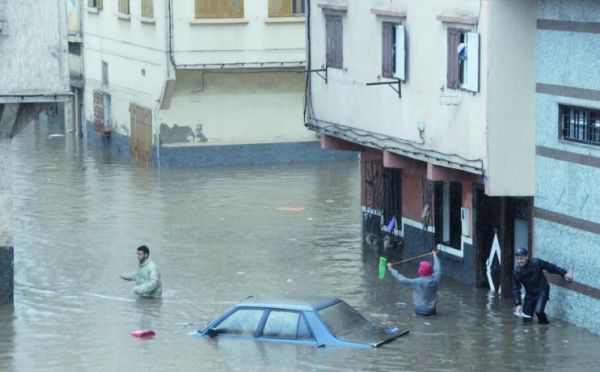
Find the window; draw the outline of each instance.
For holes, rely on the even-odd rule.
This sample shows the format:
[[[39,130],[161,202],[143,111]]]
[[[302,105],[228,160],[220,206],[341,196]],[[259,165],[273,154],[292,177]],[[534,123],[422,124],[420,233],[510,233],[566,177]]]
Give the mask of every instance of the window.
[[[243,18],[244,14],[244,0],[195,0],[195,18],[198,19],[223,18]]]
[[[370,326],[370,322],[365,318],[355,309],[346,303],[342,301],[328,307],[323,308],[317,311],[320,317],[321,317],[329,329],[336,337],[349,332],[350,331],[363,328],[367,328]]]
[[[68,42],[68,49],[69,53],[75,55],[80,56],[81,54],[81,43],[73,42]]]
[[[111,95],[106,93],[104,94],[103,95],[103,116],[104,120],[103,124],[104,128],[104,132],[108,132],[112,130],[112,110]]]
[[[102,9],[102,0],[88,0],[88,2],[87,3],[89,8],[95,8],[99,10]]]
[[[300,313],[288,311],[279,311],[271,310],[267,318],[263,331],[262,337],[269,338],[310,340],[312,337],[305,319]]]
[[[461,251],[461,207],[462,195],[461,184],[457,182],[437,182],[434,184],[435,226],[435,236],[436,244],[441,244]]]
[[[383,215],[386,226],[388,226],[393,217],[396,217],[395,229],[402,230],[401,222],[402,210],[402,186],[401,169],[388,168],[384,168],[383,179]]]
[[[405,31],[404,26],[395,23],[387,22],[383,22],[382,49],[382,76],[388,78],[397,78],[401,80],[405,80]]]
[[[257,330],[259,322],[264,311],[260,309],[240,309],[231,314],[216,327],[218,334],[226,334],[250,336],[254,336]]]
[[[305,0],[269,0],[269,17],[282,17],[303,16],[305,12]]]
[[[103,61],[102,64],[102,84],[103,86],[107,86],[109,85],[108,68],[108,63]]]
[[[589,144],[600,145],[600,110],[596,110],[570,106],[563,105],[559,105],[559,114],[562,134],[562,138],[566,140],[585,143]]]
[[[118,12],[122,14],[130,14],[129,4],[129,0],[119,0],[118,3]]]
[[[457,89],[461,88],[470,91],[477,92],[479,87],[479,34],[460,29],[452,28],[448,28],[447,57],[447,87],[450,89]]]
[[[142,10],[141,8],[141,13],[142,17],[147,18],[154,18],[153,7],[153,0],[142,0],[141,4]]]
[[[342,69],[343,67],[343,31],[342,16],[334,15],[326,15],[326,63],[327,67]]]

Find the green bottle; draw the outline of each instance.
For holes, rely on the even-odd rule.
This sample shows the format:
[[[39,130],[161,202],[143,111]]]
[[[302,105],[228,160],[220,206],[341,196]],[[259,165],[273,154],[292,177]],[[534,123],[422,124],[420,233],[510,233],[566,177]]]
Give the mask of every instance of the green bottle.
[[[379,277],[380,279],[384,279],[386,274],[386,269],[387,259],[384,257],[380,257],[379,264]]]

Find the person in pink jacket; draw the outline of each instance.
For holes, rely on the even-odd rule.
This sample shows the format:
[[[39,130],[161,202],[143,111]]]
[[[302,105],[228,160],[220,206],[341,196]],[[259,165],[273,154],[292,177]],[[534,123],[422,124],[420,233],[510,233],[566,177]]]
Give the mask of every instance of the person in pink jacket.
[[[428,261],[422,261],[418,269],[419,277],[413,279],[405,277],[393,268],[391,263],[387,264],[388,269],[395,278],[401,283],[413,289],[413,308],[416,315],[421,316],[427,316],[436,314],[437,291],[441,277],[440,261],[437,255],[437,251],[433,251],[433,266]]]

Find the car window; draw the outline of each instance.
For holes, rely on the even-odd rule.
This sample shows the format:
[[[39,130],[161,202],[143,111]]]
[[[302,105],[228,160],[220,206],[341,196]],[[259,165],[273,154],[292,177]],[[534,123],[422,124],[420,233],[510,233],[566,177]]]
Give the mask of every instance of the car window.
[[[305,319],[299,312],[271,310],[268,316],[263,329],[262,337],[269,338],[292,339],[310,340],[312,337]]]
[[[343,301],[317,311],[317,312],[335,336],[339,335],[355,329],[370,325],[371,323],[353,308]]]
[[[263,309],[239,309],[230,315],[215,328],[218,332],[218,334],[228,334],[241,335],[254,336],[263,313]]]

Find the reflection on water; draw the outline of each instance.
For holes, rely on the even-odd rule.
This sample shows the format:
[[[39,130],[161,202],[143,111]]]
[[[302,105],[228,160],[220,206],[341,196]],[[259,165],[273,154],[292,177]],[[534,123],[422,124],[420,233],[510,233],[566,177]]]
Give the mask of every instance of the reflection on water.
[[[378,279],[378,255],[361,250],[358,163],[354,162],[236,166],[184,169],[148,169],[98,147],[88,149],[70,136],[49,136],[54,128],[32,123],[13,142],[15,241],[15,307],[0,307],[0,371],[103,371],[154,370],[279,371],[283,370],[378,371],[551,371],[592,369],[597,358],[586,350],[599,344],[597,336],[557,320],[544,327],[535,325],[524,327],[513,314],[510,301],[444,278],[439,291],[438,316],[418,319],[412,312],[410,291],[392,278]],[[250,294],[302,293],[339,296],[380,324],[410,328],[411,334],[375,350],[354,350],[226,340],[214,341],[192,338],[188,334]],[[146,243],[163,276],[163,300],[135,299],[131,283],[120,280],[118,274],[136,268],[136,246]],[[134,339],[128,332],[146,328],[156,331],[154,339]],[[415,266],[399,267],[407,276],[416,276]],[[410,304],[404,308],[394,306],[398,301]]]

